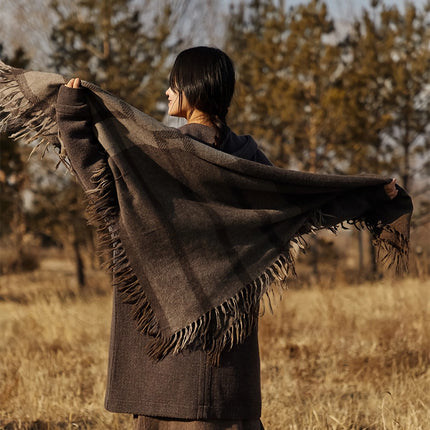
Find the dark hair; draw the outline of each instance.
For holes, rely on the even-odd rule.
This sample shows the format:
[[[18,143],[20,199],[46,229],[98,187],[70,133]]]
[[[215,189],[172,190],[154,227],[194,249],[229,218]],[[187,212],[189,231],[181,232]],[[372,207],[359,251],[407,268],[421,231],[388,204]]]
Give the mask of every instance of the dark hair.
[[[233,64],[230,58],[221,50],[213,47],[199,46],[182,51],[177,57],[172,68],[169,79],[170,88],[179,94],[179,105],[182,101],[182,94],[184,94],[190,105],[208,115],[210,121],[217,131],[215,145],[220,146],[228,131],[226,120],[227,113],[233,96],[235,83],[235,73]]]

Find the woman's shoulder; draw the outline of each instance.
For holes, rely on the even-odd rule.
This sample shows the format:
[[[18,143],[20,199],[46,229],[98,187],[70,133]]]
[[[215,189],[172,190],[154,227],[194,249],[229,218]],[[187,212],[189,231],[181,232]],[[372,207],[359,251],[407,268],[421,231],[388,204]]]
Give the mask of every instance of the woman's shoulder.
[[[226,138],[221,149],[225,152],[229,153],[238,157],[268,165],[272,164],[267,158],[264,154],[259,148],[257,143],[251,135],[238,135],[230,130],[226,137]]]
[[[182,132],[181,133],[190,137],[193,139],[210,146],[213,146],[215,142],[216,131],[215,128],[206,125],[195,123],[188,123],[178,129]]]

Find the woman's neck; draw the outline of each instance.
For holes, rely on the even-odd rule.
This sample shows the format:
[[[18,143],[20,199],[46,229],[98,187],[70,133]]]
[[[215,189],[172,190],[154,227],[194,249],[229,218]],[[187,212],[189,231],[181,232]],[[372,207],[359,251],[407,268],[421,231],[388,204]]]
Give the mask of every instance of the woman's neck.
[[[186,121],[187,119],[187,124],[195,123],[196,124],[200,124],[208,126],[213,127],[213,125],[209,118],[207,114],[196,109],[193,109],[187,116]]]

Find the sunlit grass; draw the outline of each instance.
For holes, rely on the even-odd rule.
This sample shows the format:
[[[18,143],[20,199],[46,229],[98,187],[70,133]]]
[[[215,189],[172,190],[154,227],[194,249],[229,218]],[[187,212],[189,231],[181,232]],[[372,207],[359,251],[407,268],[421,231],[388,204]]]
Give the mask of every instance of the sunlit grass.
[[[340,285],[330,289],[289,289],[273,313],[263,316],[260,326],[260,343],[262,363],[263,421],[267,430],[308,429],[429,429],[430,419],[430,282],[407,279],[397,282],[358,286]],[[35,272],[23,275],[8,275],[0,278],[0,428],[15,429],[119,429],[132,428],[132,417],[107,413],[103,407],[111,310],[111,294],[107,278],[96,272],[92,273],[87,291],[80,295],[74,280],[72,267],[60,263],[54,270],[51,264]]]
[[[430,281],[406,280],[394,284],[384,283],[354,287],[341,286],[328,290],[313,289],[287,292],[275,315],[269,315],[263,318],[260,334],[262,357],[264,420],[268,429],[428,429],[430,421],[430,339],[428,335],[430,327]]]

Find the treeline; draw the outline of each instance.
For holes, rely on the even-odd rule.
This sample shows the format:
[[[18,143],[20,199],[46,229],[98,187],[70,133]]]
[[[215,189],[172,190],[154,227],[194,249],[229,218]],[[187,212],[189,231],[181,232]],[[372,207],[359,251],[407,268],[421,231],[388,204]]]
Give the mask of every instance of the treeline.
[[[231,127],[239,133],[252,134],[258,140],[274,163],[284,167],[323,173],[371,173],[395,176],[415,197],[415,224],[429,223],[430,141],[429,137],[430,71],[430,1],[421,8],[407,1],[401,9],[377,0],[372,0],[359,16],[350,19],[348,24],[333,19],[324,0],[312,0],[293,7],[280,0],[235,1],[216,26],[211,25],[213,40],[231,55],[237,67],[238,89],[228,119]],[[51,0],[49,14],[51,18],[50,56],[46,60],[46,69],[96,82],[157,119],[163,120],[166,112],[165,92],[169,70],[176,52],[194,43],[177,29],[189,28],[191,6],[185,1],[144,2],[142,7],[129,0],[79,0],[75,2]],[[82,249],[90,249],[93,255],[93,235],[84,222],[82,196],[76,184],[67,176],[53,173],[54,162],[25,163],[26,149],[2,136],[1,140],[0,195],[2,240],[15,250],[17,263],[8,265],[17,268],[26,250],[24,235],[30,231],[45,242],[66,247],[76,257],[80,283],[85,283],[82,261]],[[21,49],[3,60],[19,67],[29,67],[28,53]],[[213,9],[213,1],[199,2],[200,19],[209,21],[208,11]]]

